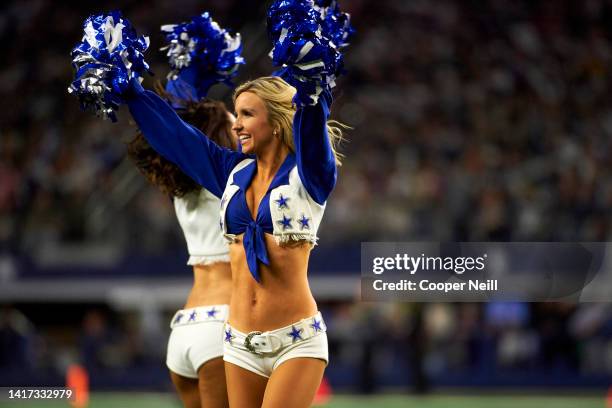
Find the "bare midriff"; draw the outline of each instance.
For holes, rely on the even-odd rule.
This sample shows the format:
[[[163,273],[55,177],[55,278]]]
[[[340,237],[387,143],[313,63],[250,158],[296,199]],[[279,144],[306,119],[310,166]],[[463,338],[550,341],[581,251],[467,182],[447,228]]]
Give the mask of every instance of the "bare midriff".
[[[257,282],[250,273],[246,260],[246,256],[242,241],[242,233],[230,246],[230,255],[232,271],[232,295],[229,323],[236,329],[245,333],[253,331],[267,331],[277,329],[291,324],[304,318],[314,315],[317,311],[317,306],[311,292],[307,278],[307,266],[311,248],[311,244],[305,241],[290,243],[279,247],[272,235],[265,233],[265,240],[270,266],[259,263],[259,272],[262,282]]]
[[[201,306],[229,304],[231,295],[232,283],[230,263],[226,262],[219,262],[208,265],[196,265],[193,267],[194,275],[194,283],[186,302],[184,308],[191,308]]]

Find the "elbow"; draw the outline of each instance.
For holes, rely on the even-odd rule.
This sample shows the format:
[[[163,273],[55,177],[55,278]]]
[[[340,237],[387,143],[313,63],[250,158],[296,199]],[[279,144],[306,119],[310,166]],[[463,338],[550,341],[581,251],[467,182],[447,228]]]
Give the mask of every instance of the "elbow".
[[[330,194],[336,184],[337,180],[338,169],[335,158],[333,155],[326,163],[326,170],[328,170],[324,173],[326,176]]]
[[[317,183],[318,187],[313,189],[314,194],[310,194],[313,198],[319,205],[323,205],[327,200],[331,193],[335,187],[337,180],[337,170],[334,164],[331,170],[324,173],[324,176],[320,178],[319,182]]]
[[[332,178],[331,176],[330,182],[328,188],[328,192],[327,196],[329,197],[329,196],[335,187],[336,186],[337,178],[337,172],[334,167],[334,170]]]
[[[337,178],[337,169],[334,162],[333,169],[333,170],[330,175],[327,186],[328,192],[328,197],[336,186]]]

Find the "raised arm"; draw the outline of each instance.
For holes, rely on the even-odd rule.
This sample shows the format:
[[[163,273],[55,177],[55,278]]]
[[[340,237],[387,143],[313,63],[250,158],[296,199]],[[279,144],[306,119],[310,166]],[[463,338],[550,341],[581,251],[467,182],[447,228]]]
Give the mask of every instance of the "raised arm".
[[[326,124],[329,114],[331,102],[331,94],[325,90],[321,95],[317,104],[313,106],[308,106],[298,109],[294,118],[293,128],[298,170],[300,178],[310,196],[319,204],[323,204],[327,199],[336,184],[337,172],[335,159],[328,136]]]
[[[149,143],[157,152],[180,167],[182,171],[219,198],[221,197],[231,170],[242,160],[248,156],[228,149],[220,147],[210,140],[197,129],[182,120],[166,102],[153,92],[144,90],[138,81],[132,80],[130,90],[126,96],[128,107],[135,121]]]

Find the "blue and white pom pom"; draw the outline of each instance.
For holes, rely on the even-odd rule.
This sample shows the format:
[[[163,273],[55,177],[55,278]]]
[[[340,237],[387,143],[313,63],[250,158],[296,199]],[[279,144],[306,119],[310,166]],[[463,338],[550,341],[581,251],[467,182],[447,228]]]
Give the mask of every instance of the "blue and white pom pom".
[[[280,76],[297,89],[294,102],[298,106],[315,105],[321,93],[334,87],[336,77],[343,72],[343,55],[339,50],[346,46],[353,30],[347,13],[341,13],[336,1],[317,1],[316,5],[312,0],[277,0],[268,9],[268,31],[273,43],[271,54],[274,65],[282,68],[273,74]]]
[[[77,95],[83,110],[90,111],[105,119],[110,119],[115,123],[116,117],[115,111],[124,100],[122,96],[128,87],[130,80],[134,78],[142,82],[142,72],[150,72],[148,64],[145,62],[143,54],[149,46],[149,41],[148,37],[137,35],[130,22],[122,17],[120,11],[115,11],[105,14],[93,15],[86,19],[84,26],[84,35],[82,41],[72,50],[72,65],[76,70],[75,79],[69,87],[68,92]]]
[[[223,29],[206,12],[201,15],[195,17],[189,22],[171,25],[163,25],[161,29],[169,44],[161,50],[167,50],[167,54],[172,71],[168,75],[168,81],[174,81],[181,80],[194,88],[198,99],[205,97],[210,87],[217,83],[224,83],[232,87],[231,79],[237,75],[238,68],[245,63],[244,59],[241,55],[242,49],[241,38],[239,33],[233,36]]]
[[[338,49],[342,49],[349,45],[349,41],[354,34],[355,30],[350,23],[350,15],[340,10],[337,0],[315,0],[315,8],[320,14],[322,30],[324,34],[331,40]]]

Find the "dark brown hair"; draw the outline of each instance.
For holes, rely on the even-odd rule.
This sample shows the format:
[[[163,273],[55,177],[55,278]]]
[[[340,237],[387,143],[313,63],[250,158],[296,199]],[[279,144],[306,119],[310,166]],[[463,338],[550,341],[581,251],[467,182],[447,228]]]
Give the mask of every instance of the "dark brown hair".
[[[181,170],[178,166],[163,157],[152,148],[142,133],[138,132],[133,140],[127,144],[128,155],[148,181],[160,189],[162,193],[174,196],[181,197],[190,192],[202,188]],[[185,108],[177,112],[182,119],[200,130],[218,145],[236,150],[237,142],[231,132],[232,124],[224,102],[205,99],[198,102],[188,101],[179,101]],[[171,95],[167,94],[159,82],[155,86],[156,92],[161,96],[173,102],[178,102]]]

